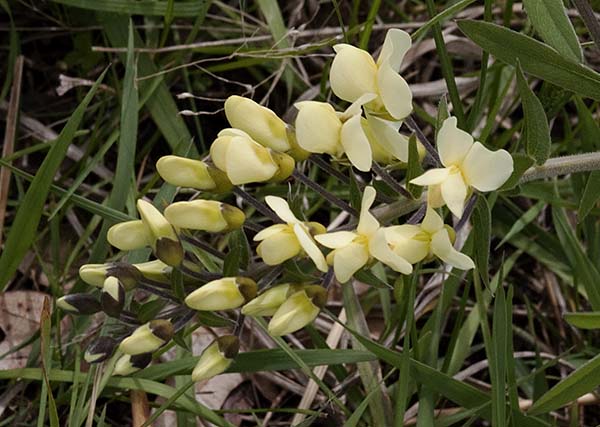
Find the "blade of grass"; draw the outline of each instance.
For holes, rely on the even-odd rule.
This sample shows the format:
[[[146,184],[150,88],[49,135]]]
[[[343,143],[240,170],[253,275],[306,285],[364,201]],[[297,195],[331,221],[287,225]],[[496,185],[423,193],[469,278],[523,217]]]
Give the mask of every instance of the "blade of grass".
[[[45,202],[55,175],[66,154],[67,148],[72,141],[73,137],[83,118],[85,112],[96,91],[103,79],[108,69],[106,69],[97,80],[67,122],[62,130],[56,143],[52,146],[39,169],[22,201],[20,202],[0,259],[0,292],[4,289],[16,271],[18,266],[37,235],[37,230],[42,214]]]
[[[92,0],[51,0],[57,3],[69,6],[81,8],[94,11],[111,12],[126,15],[166,16],[168,11],[169,6],[167,1],[163,1],[143,0],[139,1],[131,0],[104,0],[100,1]],[[175,2],[172,13],[174,17],[195,17],[210,4],[210,0],[193,0],[185,2]]]

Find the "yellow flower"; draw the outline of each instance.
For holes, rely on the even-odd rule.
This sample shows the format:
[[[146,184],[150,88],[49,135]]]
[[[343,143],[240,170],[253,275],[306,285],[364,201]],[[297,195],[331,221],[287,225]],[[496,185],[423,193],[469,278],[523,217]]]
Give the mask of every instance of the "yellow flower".
[[[239,339],[233,335],[227,335],[218,338],[212,342],[209,346],[204,349],[191,375],[193,381],[196,382],[211,378],[224,372],[231,364],[239,351]]]
[[[172,267],[157,259],[157,260],[150,261],[142,263],[133,264],[140,272],[142,276],[150,280],[153,280],[162,283],[170,283],[170,276],[172,269]]]
[[[386,264],[395,270],[404,274],[411,274],[412,266],[403,258],[391,251],[385,240],[385,233],[381,232],[379,223],[369,210],[375,199],[377,193],[373,187],[367,186],[364,192],[361,207],[359,222],[355,231],[342,231],[318,235],[314,237],[320,244],[333,250],[327,257],[328,264],[333,264],[335,276],[340,283],[346,282],[373,257]]]
[[[220,279],[214,280],[201,286],[190,294],[185,299],[185,304],[190,308],[201,311],[212,311],[233,309],[239,307],[254,298],[257,292],[257,284],[251,279],[243,277],[228,277]]]
[[[245,218],[244,212],[233,206],[216,201],[208,200],[194,200],[185,202],[177,202],[170,205],[164,211],[165,218],[175,227],[196,230],[202,230],[210,232],[227,232],[239,228],[243,225]]]
[[[279,308],[286,300],[290,295],[295,293],[302,289],[302,285],[287,283],[285,284],[277,285],[263,292],[242,307],[241,314],[252,316],[273,316]]]
[[[302,222],[298,220],[290,209],[288,204],[283,198],[272,196],[267,196],[264,202],[287,224],[276,224],[262,230],[254,236],[254,241],[261,241],[256,250],[267,265],[278,265],[304,251],[310,257],[320,271],[325,272],[329,269],[324,257],[314,241],[312,235],[324,233],[326,228],[315,222]]]
[[[143,275],[142,271],[137,267],[143,264],[134,265],[123,262],[113,262],[115,263],[95,264],[86,264],[81,266],[79,270],[80,278],[85,282],[93,286],[101,288],[104,286],[105,280],[108,276],[113,276],[119,279],[126,290],[130,290],[136,287]]]
[[[411,39],[409,34],[399,29],[392,29],[387,32],[381,52],[376,63],[368,52],[347,44],[338,44],[334,46],[336,54],[332,63],[330,74],[330,82],[332,90],[339,98],[350,102],[354,102],[365,94],[374,94],[375,96],[365,107],[369,113],[393,120],[400,120],[408,116],[412,110],[412,94],[406,81],[398,74],[402,60],[411,45]]]
[[[396,254],[414,264],[424,259],[434,256],[438,257],[444,262],[459,269],[466,270],[474,268],[474,263],[468,256],[458,251],[453,247],[454,231],[450,226],[445,225],[441,217],[430,206],[423,221],[420,225],[412,225],[408,224],[389,227],[385,229],[385,236],[389,245]]]
[[[268,330],[271,335],[276,336],[286,335],[294,332],[302,328],[313,321],[327,301],[327,293],[326,289],[318,285],[310,285],[297,292],[292,294],[277,310],[274,314],[268,325]]]
[[[126,354],[135,355],[152,352],[156,350],[171,340],[174,333],[173,326],[169,320],[160,319],[151,321],[139,327],[129,336],[122,341],[119,346],[119,350]]]
[[[510,154],[503,149],[492,151],[483,146],[480,142],[475,142],[471,135],[457,127],[457,120],[454,116],[445,120],[437,136],[437,145],[443,168],[430,169],[420,176],[412,180],[411,183],[422,186],[429,186],[429,204],[433,207],[439,207],[446,204],[452,213],[460,218],[463,212],[466,199],[471,191],[471,187],[483,192],[494,191],[503,185],[513,172],[513,160]]]
[[[156,167],[159,174],[166,182],[176,186],[189,187],[204,190],[219,192],[224,192],[229,191],[232,187],[231,183],[224,172],[202,161],[185,158],[172,155],[162,156],[157,162]]]
[[[107,239],[110,244],[121,250],[134,250],[148,246],[152,247],[158,258],[165,263],[172,266],[176,266],[180,264],[183,258],[183,250],[177,234],[174,228],[160,212],[152,204],[140,198],[137,203],[137,208],[142,220],[134,220],[116,224],[109,229],[107,235]]]
[[[246,133],[237,129],[225,129],[218,133],[218,137],[212,144],[210,150],[211,158],[216,167],[226,173],[230,181],[235,185],[258,182],[272,181],[276,182],[286,179],[293,171],[295,164],[294,159],[288,155],[265,147],[256,142]]]
[[[393,123],[368,114],[366,119],[362,117],[362,106],[375,98],[375,94],[365,94],[357,99],[342,113],[336,112],[330,104],[313,101],[304,101],[294,104],[299,111],[295,122],[297,143],[304,149],[313,153],[326,153],[338,158],[345,154],[353,165],[361,171],[369,171],[373,160],[384,163],[389,163],[396,159],[404,162],[408,162],[408,139],[397,132],[401,123]]]

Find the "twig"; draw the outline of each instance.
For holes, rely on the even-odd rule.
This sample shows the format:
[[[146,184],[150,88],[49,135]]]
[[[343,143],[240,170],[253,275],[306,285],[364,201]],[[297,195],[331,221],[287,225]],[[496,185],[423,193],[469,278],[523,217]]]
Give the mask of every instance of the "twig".
[[[388,185],[395,191],[400,194],[409,199],[414,199],[414,197],[398,182],[388,173],[375,162],[373,162],[371,167],[374,172]]]
[[[428,204],[424,203],[418,209],[406,222],[406,224],[417,224],[421,222],[425,215],[427,210],[427,205]]]
[[[434,167],[438,167],[442,166],[440,158],[438,153],[433,145],[429,141],[420,128],[412,116],[405,117],[405,122],[409,128],[411,128],[415,133],[417,137],[428,153],[431,157],[434,163]]]
[[[14,150],[14,144],[18,122],[18,114],[20,102],[21,86],[22,75],[24,60],[24,56],[20,55],[15,60],[13,75],[13,81],[6,120],[6,129],[4,139],[4,143],[2,151],[2,157],[6,158],[12,154]],[[8,195],[10,180],[10,170],[3,166],[0,170],[0,246],[1,246],[8,199]]]
[[[292,176],[297,180],[301,182],[318,193],[331,203],[337,206],[341,209],[348,212],[355,217],[359,216],[357,211],[344,201],[340,199],[331,193],[323,187],[298,171],[294,169]]]
[[[475,205],[477,199],[477,195],[473,194],[468,201],[463,212],[463,214],[459,220],[455,228],[456,231],[460,230],[468,221],[471,215]]]
[[[243,199],[245,202],[253,207],[262,214],[273,221],[275,223],[282,223],[282,220],[264,204],[259,201],[251,195],[244,190],[239,187],[233,187],[233,193]]]
[[[336,169],[331,166],[328,162],[318,155],[313,154],[309,158],[310,161],[316,165],[325,172],[341,181],[342,183],[346,184],[350,184],[350,179],[345,175]]]

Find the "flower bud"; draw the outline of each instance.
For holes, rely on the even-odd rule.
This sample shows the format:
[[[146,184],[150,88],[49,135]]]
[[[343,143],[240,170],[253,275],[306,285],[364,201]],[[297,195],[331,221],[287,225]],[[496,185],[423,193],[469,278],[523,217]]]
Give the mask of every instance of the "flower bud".
[[[130,290],[136,287],[142,276],[141,272],[134,265],[123,262],[113,262],[115,263],[95,264],[86,264],[80,267],[79,274],[83,281],[91,285],[102,288],[106,277],[113,276],[119,278],[126,290]]]
[[[185,302],[187,306],[193,309],[201,311],[212,311],[232,309],[237,308],[255,297],[257,292],[257,284],[251,279],[243,277],[228,277],[216,280],[205,284],[186,297]]]
[[[216,201],[208,200],[195,200],[187,202],[177,202],[170,205],[166,208],[164,214],[168,221],[173,225],[177,227],[195,230],[201,230],[211,232],[227,232],[241,227],[245,219],[244,212],[233,206]]]
[[[106,360],[112,356],[117,346],[117,342],[114,338],[107,336],[102,336],[95,339],[88,347],[84,355],[84,358],[87,363],[99,363]]]
[[[233,335],[221,336],[215,340],[207,347],[203,351],[192,373],[192,380],[196,382],[211,378],[222,373],[228,368],[239,351],[239,339]]]
[[[223,172],[208,164],[202,161],[171,155],[160,157],[156,165],[157,171],[164,180],[170,184],[177,186],[194,188],[202,190],[208,190],[218,192],[225,192],[230,190],[232,185]]]
[[[137,203],[137,208],[144,223],[150,230],[154,238],[154,245],[152,245],[156,255],[160,260],[171,266],[177,266],[181,264],[184,255],[182,246],[178,236],[173,227],[156,207],[143,199],[139,199]]]
[[[285,179],[292,173],[294,161],[290,156],[272,150],[261,145],[244,132],[237,129],[223,129],[211,146],[210,151],[211,158],[217,168],[225,172],[232,183],[236,185]]]
[[[279,308],[275,313],[268,325],[268,330],[271,335],[276,336],[286,335],[294,332],[302,328],[313,321],[317,316],[327,300],[327,293],[326,289],[318,285],[310,285],[290,296]]]
[[[183,246],[179,240],[173,240],[169,238],[164,237],[157,240],[156,244],[155,253],[158,258],[166,264],[172,266],[179,266],[183,260],[184,256]]]
[[[134,265],[140,272],[144,278],[162,283],[170,283],[170,276],[172,268],[160,260],[155,260],[142,263],[134,264]]]
[[[107,239],[110,244],[120,250],[128,251],[142,248],[153,245],[154,237],[151,231],[144,221],[140,220],[134,220],[118,223],[110,227],[107,233]]]
[[[88,284],[94,286],[102,288],[103,284],[106,277],[107,270],[111,264],[85,264],[80,267],[79,271],[79,275],[82,280]]]
[[[114,276],[106,277],[102,291],[101,300],[102,310],[109,316],[118,318],[121,313],[122,312],[125,300],[125,290],[118,278]]]
[[[295,293],[302,289],[301,285],[287,283],[273,287],[263,292],[242,307],[241,314],[252,316],[272,316],[291,294]]]
[[[151,321],[137,328],[130,336],[126,338],[120,343],[119,348],[123,353],[131,355],[140,355],[138,354],[153,352],[168,342],[172,337],[174,333],[174,329],[172,323],[168,320],[160,319]]]
[[[93,295],[85,293],[76,293],[60,297],[56,302],[56,306],[64,311],[72,314],[89,315],[99,312],[102,308],[98,300]]]
[[[144,353],[137,355],[129,355],[127,354],[118,359],[116,363],[113,371],[113,375],[127,376],[132,374],[144,368],[149,365],[152,359],[152,353]]]

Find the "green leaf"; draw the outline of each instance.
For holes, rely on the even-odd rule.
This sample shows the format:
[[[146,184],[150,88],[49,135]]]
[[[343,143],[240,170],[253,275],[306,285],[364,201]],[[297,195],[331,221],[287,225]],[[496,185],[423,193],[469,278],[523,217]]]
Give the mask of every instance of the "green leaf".
[[[592,149],[597,148],[600,143],[600,127],[591,112],[579,97],[575,98],[579,120],[581,124],[581,137],[584,147],[590,147],[587,149]],[[578,210],[578,221],[582,222],[594,207],[600,198],[600,171],[592,171],[589,175],[583,194],[581,198]]]
[[[547,118],[542,104],[530,88],[521,68],[519,61],[517,64],[517,86],[522,102],[525,126],[526,151],[535,161],[537,165],[543,165],[550,156],[551,144],[551,140],[550,131]]]
[[[530,37],[498,25],[486,22],[467,20],[460,20],[458,24],[463,33],[477,44],[500,60],[516,67],[517,60],[519,60],[524,71],[539,78],[588,98],[600,100],[600,74],[587,67],[566,58],[547,45]]]
[[[568,17],[562,0],[523,0],[523,4],[528,16],[532,23],[536,31],[547,44],[551,46],[564,56],[578,62],[582,62],[583,58],[582,50],[573,26]]]
[[[594,310],[600,310],[600,273],[594,264],[585,253],[572,228],[568,222],[564,210],[555,206],[552,210],[553,219],[557,235],[563,246],[563,251],[571,267],[574,276],[579,279],[585,290],[590,304]]]
[[[536,401],[528,412],[533,415],[545,413],[554,410],[563,406],[583,395],[594,390],[600,383],[600,355],[598,355],[587,362],[561,381]]]
[[[585,329],[600,329],[600,312],[581,312],[577,313],[573,312],[571,313],[565,313],[564,316],[565,320],[570,324],[578,328]]]
[[[43,211],[46,199],[57,171],[66,155],[68,146],[72,143],[73,138],[83,118],[84,113],[108,70],[107,68],[96,81],[69,119],[39,168],[27,192],[19,204],[0,259],[0,292],[4,289],[6,285],[16,271],[18,266],[33,242],[38,235],[37,230]]]
[[[51,0],[55,2],[66,5],[96,11],[107,12],[111,12],[128,15],[165,16],[168,11],[168,6],[169,2],[165,1],[143,0],[139,1],[131,0],[104,0],[100,1],[94,0]],[[178,2],[174,3],[172,13],[174,17],[197,17],[202,11],[207,9],[211,2],[210,0],[192,0],[194,1]]]
[[[474,246],[473,250],[474,258],[478,273],[487,287],[489,287],[489,275],[488,270],[491,235],[491,215],[489,206],[484,196],[479,196],[473,212],[473,226]]]

